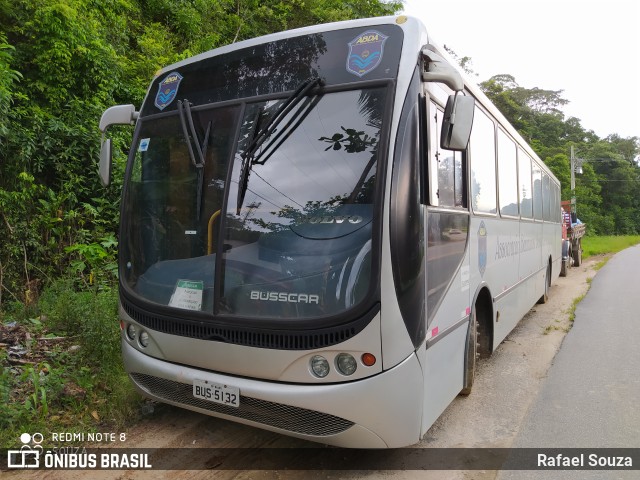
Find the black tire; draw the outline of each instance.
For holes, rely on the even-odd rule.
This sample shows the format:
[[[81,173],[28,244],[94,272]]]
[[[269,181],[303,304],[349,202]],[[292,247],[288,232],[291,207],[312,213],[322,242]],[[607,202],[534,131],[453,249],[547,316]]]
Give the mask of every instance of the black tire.
[[[563,259],[561,263],[560,276],[562,277],[566,277],[567,275],[569,259],[567,258],[568,259]]]
[[[582,262],[582,253],[581,242],[582,241],[578,240],[576,247],[578,247],[573,249],[573,255],[574,265],[576,266],[580,266]]]
[[[475,375],[478,343],[477,338],[478,337],[476,309],[474,305],[470,318],[470,321],[467,338],[467,347],[465,357],[464,385],[459,394],[467,396],[471,393]]]
[[[544,304],[548,302],[550,286],[551,278],[551,265],[549,264],[546,270],[544,288],[544,292],[543,294],[540,298],[537,303],[540,304]]]

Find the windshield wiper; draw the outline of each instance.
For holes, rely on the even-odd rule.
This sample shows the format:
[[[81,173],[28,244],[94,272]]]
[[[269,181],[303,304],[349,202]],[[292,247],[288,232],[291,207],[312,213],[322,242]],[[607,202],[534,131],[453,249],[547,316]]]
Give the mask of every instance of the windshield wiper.
[[[184,137],[187,144],[189,154],[192,164],[196,167],[197,171],[198,179],[196,195],[196,221],[199,221],[201,214],[201,210],[202,194],[204,171],[207,149],[212,123],[209,122],[202,145],[200,142],[194,125],[190,102],[186,99],[183,101],[178,100],[177,104],[179,115]],[[197,159],[193,149],[193,144],[195,144],[198,157]]]
[[[242,156],[241,170],[239,180],[237,200],[237,215],[239,215],[248,186],[248,181],[252,166],[256,164],[263,165],[268,159],[302,122],[319,101],[319,97],[309,101],[306,107],[299,109],[271,140],[268,144],[264,144],[277,130],[281,123],[291,111],[303,101],[314,87],[318,86],[322,87],[325,83],[319,78],[311,78],[300,85],[278,108],[264,126],[259,126],[259,121],[264,111],[263,107],[259,108],[254,119],[250,137],[250,142]],[[266,157],[265,153],[279,141],[279,142]]]

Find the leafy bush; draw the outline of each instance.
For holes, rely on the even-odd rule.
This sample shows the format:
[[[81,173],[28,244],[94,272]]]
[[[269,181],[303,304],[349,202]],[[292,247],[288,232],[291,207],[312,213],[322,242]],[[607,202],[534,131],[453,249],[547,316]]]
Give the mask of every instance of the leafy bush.
[[[87,290],[78,290],[73,279],[55,280],[45,289],[39,300],[37,312],[32,308],[15,308],[11,315],[5,314],[0,333],[18,354],[10,359],[4,350],[0,350],[0,363],[3,367],[0,376],[0,446],[12,447],[23,431],[93,431],[106,424],[113,428],[136,416],[141,398],[134,390],[123,369],[120,353],[120,335],[117,311],[117,290],[107,288]]]

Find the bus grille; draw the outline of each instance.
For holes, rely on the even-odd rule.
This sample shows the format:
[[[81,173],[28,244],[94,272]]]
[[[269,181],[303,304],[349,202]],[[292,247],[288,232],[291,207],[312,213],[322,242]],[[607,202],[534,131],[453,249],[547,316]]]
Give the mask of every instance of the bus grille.
[[[240,396],[240,407],[230,407],[210,402],[193,397],[193,388],[191,384],[185,384],[140,373],[130,373],[131,378],[141,387],[157,397],[176,403],[195,407],[256,422],[296,433],[317,436],[326,436],[340,433],[353,426],[352,422],[339,417],[303,408],[286,405],[244,396]]]
[[[319,329],[313,331],[295,332],[269,331],[256,328],[229,326],[221,326],[205,322],[171,318],[155,314],[151,314],[139,309],[124,298],[121,298],[123,308],[131,318],[149,329],[173,335],[261,348],[265,348],[285,350],[308,350],[328,347],[348,340],[356,335],[368,325],[373,317],[379,310],[379,305],[375,306],[370,312],[349,324]]]

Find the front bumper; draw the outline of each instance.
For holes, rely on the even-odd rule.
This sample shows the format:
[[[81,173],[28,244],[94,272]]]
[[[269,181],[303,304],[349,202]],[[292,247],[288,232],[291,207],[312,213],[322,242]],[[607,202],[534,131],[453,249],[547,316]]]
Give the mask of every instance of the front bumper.
[[[369,378],[345,383],[307,385],[271,382],[227,375],[175,364],[148,356],[136,350],[123,340],[122,347],[125,368],[137,389],[144,395],[159,401],[209,415],[324,444],[355,448],[394,448],[413,444],[419,441],[423,398],[423,374],[415,353],[394,368]],[[240,408],[220,405],[196,398],[192,394],[193,379],[207,380],[240,388]]]

